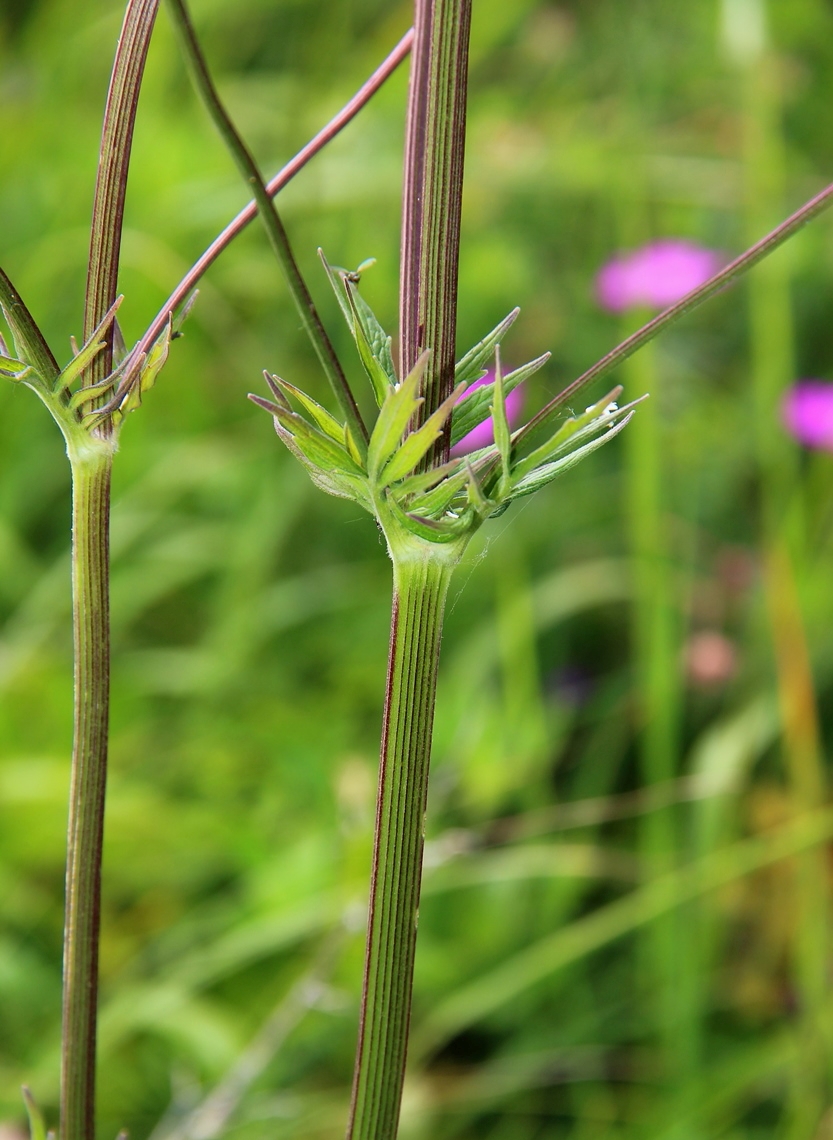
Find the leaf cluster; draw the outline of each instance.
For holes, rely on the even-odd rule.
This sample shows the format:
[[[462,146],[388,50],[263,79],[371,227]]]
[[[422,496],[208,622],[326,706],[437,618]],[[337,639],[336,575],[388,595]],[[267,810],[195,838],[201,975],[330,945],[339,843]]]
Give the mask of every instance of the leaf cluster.
[[[85,343],[79,348],[75,338],[71,338],[72,358],[62,370],[48,351],[33,342],[32,327],[9,305],[0,303],[0,308],[11,336],[11,348],[0,334],[0,377],[24,384],[36,392],[49,409],[68,441],[80,433],[92,436],[103,425],[107,425],[109,435],[120,425],[127,413],[140,406],[143,396],[154,384],[168,357],[171,341],[179,335],[171,314],[163,331],[146,353],[128,352],[116,317],[124,297],[119,296]],[[85,372],[108,344],[108,336],[112,337],[114,367],[104,379],[94,384],[84,383]],[[178,327],[185,318],[193,301],[193,295],[176,323]]]
[[[324,267],[352,335],[378,409],[367,443],[303,391],[277,376],[264,372],[272,399],[250,393],[250,398],[273,416],[277,434],[322,491],[357,502],[376,517],[386,530],[392,525],[430,543],[448,543],[467,538],[488,518],[503,513],[514,500],[545,486],[616,435],[630,419],[634,406],[616,404],[622,388],[616,388],[578,414],[566,416],[557,404],[535,426],[535,432],[510,428],[505,398],[549,360],[549,352],[505,375],[501,369],[500,342],[519,314],[517,307],[456,364],[454,390],[421,424],[417,414],[424,400],[420,390],[429,352],[425,351],[409,374],[400,380],[393,363],[390,338],[359,291],[361,273],[373,262],[366,262],[354,272],[330,266],[322,255]],[[420,466],[437,439],[447,430],[453,446],[490,417],[493,423],[493,444],[423,471]],[[472,389],[494,361],[494,379]]]

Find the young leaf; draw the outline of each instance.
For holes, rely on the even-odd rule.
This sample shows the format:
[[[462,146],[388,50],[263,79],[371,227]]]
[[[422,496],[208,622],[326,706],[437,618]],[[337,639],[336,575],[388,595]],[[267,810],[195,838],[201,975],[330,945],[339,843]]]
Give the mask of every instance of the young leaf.
[[[421,381],[430,353],[424,352],[410,373],[398,388],[390,388],[381,407],[368,447],[368,471],[373,480],[399,447],[408,425],[423,400],[418,394]]]
[[[356,315],[365,333],[375,359],[380,363],[392,385],[398,382],[393,363],[391,348],[392,339],[384,330],[370,307],[359,291],[357,279],[361,272],[362,267],[353,274],[346,275],[345,286],[354,304]]]
[[[275,376],[274,381],[282,392],[293,397],[320,430],[338,443],[344,442],[344,427],[324,408],[305,393],[291,384]]]
[[[44,1119],[40,1109],[36,1102],[30,1089],[24,1085],[21,1089],[29,1122],[30,1140],[46,1140],[46,1131]]]
[[[512,446],[511,437],[511,431],[507,416],[504,395],[499,345],[495,345],[495,380],[493,386],[494,399],[491,408],[494,430],[494,440],[501,458],[502,475],[501,480],[501,499],[509,487],[510,466]]]
[[[462,469],[442,481],[435,487],[421,496],[409,506],[409,510],[422,516],[436,517],[445,513],[449,508],[454,500],[466,486],[468,475],[465,465]],[[401,499],[399,492],[401,485],[393,489],[397,497]]]
[[[359,479],[339,471],[331,470],[325,471],[310,461],[298,445],[295,437],[280,424],[276,416],[274,420],[276,433],[287,448],[304,468],[315,485],[321,490],[335,497],[344,498],[355,502],[373,514],[373,506],[366,489],[366,485],[363,479]],[[254,401],[260,403],[260,399]]]
[[[485,497],[470,463],[466,462],[466,471],[468,478],[466,486],[468,502],[477,514],[482,518],[488,517],[495,507],[495,503]]]
[[[534,492],[576,465],[584,458],[602,446],[620,432],[630,420],[634,413],[630,411],[626,416],[602,435],[566,455],[557,461],[545,465],[532,472],[515,485],[510,495],[511,500]]]
[[[492,356],[495,345],[501,341],[505,332],[511,327],[520,312],[520,308],[516,308],[481,341],[470,350],[455,366],[455,384],[464,383],[468,386],[480,377],[487,362]]]
[[[335,472],[363,478],[364,473],[359,465],[354,462],[343,445],[319,431],[298,414],[286,411],[275,404],[276,410],[273,414],[282,428],[292,436],[296,445],[308,460],[325,473]]]
[[[397,384],[397,378],[392,359],[391,348],[392,338],[387,335],[370,307],[361,295],[357,287],[362,270],[372,264],[372,260],[364,263],[354,274],[340,267],[330,266],[320,248],[319,254],[346,321],[362,355],[361,337],[366,341],[370,353],[385,375],[387,384]]]
[[[15,380],[22,379],[23,375],[30,370],[30,365],[4,354],[0,355],[0,373],[10,379]]]
[[[463,398],[455,407],[452,419],[451,436],[451,445],[455,445],[488,417],[493,395],[493,382],[475,389]],[[547,352],[538,358],[522,366],[503,377],[504,396],[508,395],[517,387],[543,366],[551,358],[551,353]]]
[[[348,453],[357,465],[364,468],[365,463],[356,441],[350,429],[349,424],[345,423],[343,430],[343,440]]]
[[[623,389],[618,386],[578,416],[571,417],[562,423],[548,441],[529,454],[514,467],[513,478],[518,481],[535,469],[554,458],[579,438],[586,438],[587,434],[593,434],[612,421],[612,417],[620,418],[624,410],[616,407],[615,402]],[[606,411],[612,405],[611,412]]]
[[[106,345],[106,333],[115,319],[116,314],[123,300],[123,296],[119,296],[104,316],[88,340],[78,351],[71,361],[61,372],[55,381],[54,392],[57,394],[69,388],[81,375]]]
[[[461,383],[425,422],[420,428],[408,435],[381,474],[380,482],[382,486],[387,486],[409,474],[425,455],[435,441],[441,434],[444,426],[463,387]]]
[[[449,543],[463,536],[470,528],[473,516],[470,509],[455,517],[446,517],[440,520],[434,520],[414,515],[401,509],[392,495],[388,493],[387,504],[395,519],[411,533],[418,537],[433,543]]]
[[[448,463],[411,476],[399,482],[394,490],[398,501],[403,502],[409,498],[422,494],[434,487],[451,474],[459,471],[460,465],[460,460],[453,460]]]
[[[381,408],[395,380],[391,379],[380,362],[376,357],[366,331],[359,316],[353,291],[348,283],[346,287],[348,299],[354,318],[353,326],[354,336],[360,359],[371,384],[377,404]]]
[[[355,319],[348,300],[346,285],[344,279],[347,272],[339,267],[331,267],[327,261],[322,249],[318,248],[318,253],[335,295],[351,333],[355,336],[354,325]]]
[[[121,417],[140,406],[144,394],[152,388],[158,375],[167,359],[173,334],[173,315],[169,314],[167,326],[151,347],[145,360],[139,362],[135,370],[136,378],[129,388],[118,409]]]

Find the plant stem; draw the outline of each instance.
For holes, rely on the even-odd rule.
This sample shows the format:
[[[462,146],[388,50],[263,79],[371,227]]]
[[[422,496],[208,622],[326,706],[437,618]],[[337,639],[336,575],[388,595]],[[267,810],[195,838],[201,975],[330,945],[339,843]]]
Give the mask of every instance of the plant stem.
[[[67,850],[60,1131],[62,1140],[95,1140],[96,1031],[102,846],[107,766],[109,703],[109,537],[110,485],[114,442],[106,418],[99,428],[68,446],[73,482],[73,532],[74,726]],[[158,0],[128,0],[114,61],[106,105],[94,199],[83,331],[86,340],[115,300],[126,188],[135,117],[147,53],[158,7]],[[112,336],[108,334],[108,346],[94,359],[82,382],[94,384],[107,375],[112,367]]]
[[[465,137],[468,49],[472,0],[416,0],[415,29],[406,138],[400,289],[401,375],[406,376],[426,348],[432,350],[423,381],[424,403],[420,411],[421,423],[453,392],[454,379],[457,291]],[[426,467],[447,461],[450,445],[450,423],[424,461]]]
[[[72,587],[74,638],[74,675],[75,697],[73,753],[68,832],[64,969],[61,1140],[92,1140],[94,1131],[95,1064],[101,865],[107,759],[109,684],[109,550],[108,535],[112,449],[104,446],[71,457],[73,490],[73,532]]]
[[[362,1006],[348,1137],[352,1140],[391,1140],[396,1136],[408,1038],[422,860],[428,775],[441,630],[448,585],[458,554],[423,545],[406,555],[394,553],[394,595],[382,743]]]
[[[114,302],[116,296],[126,188],[137,105],[150,40],[160,0],[129,0],[116,51],[105,111],[93,208],[84,319],[84,341],[88,338]],[[92,385],[107,376],[112,366],[112,330],[107,334],[107,345],[87,371],[85,382]]]
[[[607,374],[653,339],[666,328],[735,281],[739,277],[765,258],[805,225],[833,204],[833,184],[832,183],[707,281],[658,315],[623,341],[572,382],[546,405],[513,437],[516,445],[536,430],[554,410],[568,403],[574,394],[587,385]]]
[[[437,546],[407,537],[388,519],[382,503],[378,507],[394,566],[394,588],[362,1001],[347,1140],[394,1140],[397,1132],[408,1039],[422,861],[424,822],[442,620],[450,576],[465,544]],[[453,390],[457,287],[465,129],[467,67],[471,0],[416,0],[405,159],[400,303],[401,375],[408,373],[426,347],[433,351],[424,380],[423,421]],[[428,466],[449,457],[448,429],[423,461]]]
[[[240,172],[251,188],[270,243],[282,270],[304,327],[341,409],[357,442],[367,441],[368,434],[342,368],[295,259],[288,237],[255,159],[236,129],[218,96],[194,31],[184,0],[168,0],[168,7],[197,91]]]

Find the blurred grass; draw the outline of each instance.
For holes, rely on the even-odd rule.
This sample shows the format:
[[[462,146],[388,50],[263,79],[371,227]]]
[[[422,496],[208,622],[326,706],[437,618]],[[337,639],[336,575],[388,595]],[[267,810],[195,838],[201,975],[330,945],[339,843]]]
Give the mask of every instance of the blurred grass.
[[[827,748],[833,712],[831,456],[799,454],[778,425],[778,393],[795,376],[833,377],[833,224],[822,218],[748,281],[661,339],[651,357],[653,407],[635,432],[493,527],[454,584],[442,668],[415,1003],[415,1040],[401,1132],[412,1139],[825,1140],[832,1133]],[[265,417],[243,399],[266,366],[327,398],[265,245],[255,227],[214,266],[163,380],[126,429],[116,467],[114,526],[114,702],[102,969],[101,1136],[209,1137],[211,1114],[193,1115],[211,1089],[237,1079],[266,1025],[288,1026],[284,1042],[239,1089],[224,1131],[244,1139],[341,1135],[354,1045],[387,625],[388,561],[367,518],[316,493],[279,450]],[[623,242],[680,235],[732,253],[829,179],[833,168],[833,12],[820,0],[769,0],[770,46],[750,64],[727,54],[718,4],[477,2],[475,9],[460,328],[463,349],[518,303],[523,311],[504,352],[511,363],[552,348],[555,357],[528,399],[533,407],[611,346],[621,329],[594,304],[593,274]],[[70,731],[68,472],[56,432],[33,398],[7,387],[0,427],[0,1121],[22,1128],[21,1082],[30,1082],[54,1123],[59,1008],[63,838]],[[121,7],[110,0],[17,0],[0,8],[0,258],[63,356],[80,326],[88,218],[101,109]],[[287,159],[360,83],[408,24],[406,3],[199,0],[194,10],[229,104],[270,172]],[[243,201],[236,177],[190,94],[164,17],[151,54],[130,184],[123,278],[125,334],[136,337],[182,271]],[[386,325],[395,326],[404,72],[282,197],[294,243],[348,366],[358,373],[316,263],[316,245],[341,265],[377,256],[366,293]],[[652,574],[633,523],[656,528],[671,637],[643,658],[633,616]],[[689,668],[693,635],[722,633],[736,653],[736,674],[708,687]],[[646,782],[643,733],[646,675],[669,730]],[[656,449],[658,504],[625,493],[648,474],[645,446]],[[319,950],[343,926],[342,951],[316,975]],[[636,360],[627,387],[647,383],[648,362]]]

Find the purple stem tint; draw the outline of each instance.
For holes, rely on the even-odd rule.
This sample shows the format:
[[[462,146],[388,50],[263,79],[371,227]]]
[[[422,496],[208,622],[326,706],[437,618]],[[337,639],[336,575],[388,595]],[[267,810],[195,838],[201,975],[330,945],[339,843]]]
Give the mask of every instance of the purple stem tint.
[[[415,38],[410,85],[406,139],[400,278],[400,364],[403,377],[408,374],[426,349],[432,350],[423,381],[424,402],[418,415],[423,423],[453,391],[454,379],[457,293],[466,118],[468,51],[472,0],[416,0]],[[450,448],[450,423],[423,463],[427,466],[447,461]]]

